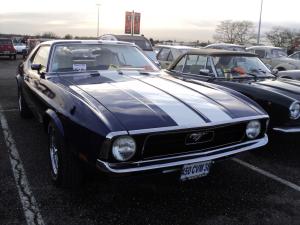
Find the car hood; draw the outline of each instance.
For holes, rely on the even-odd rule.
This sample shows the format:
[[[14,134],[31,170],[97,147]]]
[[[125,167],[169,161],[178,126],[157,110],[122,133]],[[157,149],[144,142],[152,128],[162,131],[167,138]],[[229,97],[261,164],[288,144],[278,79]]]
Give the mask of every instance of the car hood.
[[[273,61],[275,61],[279,63],[281,62],[281,63],[285,62],[283,63],[289,63],[295,65],[300,66],[300,60],[298,60],[286,57],[281,57],[279,58],[274,58]]]
[[[252,83],[252,85],[256,86],[261,88],[272,92],[282,94],[280,95],[286,96],[295,100],[300,101],[300,82],[295,80],[287,79],[278,79],[276,80],[266,80]]]
[[[170,127],[189,128],[229,123],[236,121],[245,120],[252,117],[263,116],[267,115],[249,101],[245,100],[209,85],[186,82],[168,75],[148,74],[142,76],[139,72],[125,71],[121,73],[116,71],[99,71],[101,75],[96,77],[88,76],[67,76],[63,78],[71,89],[82,95],[87,95],[97,101],[100,107],[104,107],[113,114],[126,130],[135,130],[166,127]]]

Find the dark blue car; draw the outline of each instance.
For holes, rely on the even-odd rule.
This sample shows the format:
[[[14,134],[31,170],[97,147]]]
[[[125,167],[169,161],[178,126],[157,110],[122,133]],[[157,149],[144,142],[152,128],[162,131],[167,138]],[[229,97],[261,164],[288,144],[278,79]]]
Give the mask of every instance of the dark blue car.
[[[33,114],[44,125],[49,137],[49,157],[52,179],[57,186],[78,186],[84,176],[83,162],[87,163],[101,171],[110,175],[128,175],[140,173],[162,173],[176,172],[182,181],[207,175],[213,161],[265,145],[267,141],[266,133],[268,116],[257,104],[237,92],[228,93],[218,89],[212,84],[207,83],[199,85],[186,82],[164,74],[133,44],[113,41],[59,41],[43,42],[33,50],[24,63],[20,65],[17,77],[19,108],[22,117],[27,117]]]

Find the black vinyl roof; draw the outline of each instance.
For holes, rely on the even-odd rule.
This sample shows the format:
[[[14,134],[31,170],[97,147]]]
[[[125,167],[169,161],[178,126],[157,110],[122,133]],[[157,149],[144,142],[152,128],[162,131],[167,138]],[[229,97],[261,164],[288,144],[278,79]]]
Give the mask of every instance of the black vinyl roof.
[[[185,54],[197,54],[202,55],[219,56],[227,55],[232,56],[250,56],[254,57],[258,55],[248,52],[230,51],[226,50],[214,49],[196,49],[194,50],[190,50]]]

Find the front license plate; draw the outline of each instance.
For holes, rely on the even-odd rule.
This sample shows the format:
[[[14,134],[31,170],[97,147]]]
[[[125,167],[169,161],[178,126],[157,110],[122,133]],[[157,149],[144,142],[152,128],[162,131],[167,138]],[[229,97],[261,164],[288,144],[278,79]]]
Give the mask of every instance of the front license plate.
[[[205,176],[209,174],[210,167],[212,162],[210,161],[205,161],[207,162],[203,162],[197,163],[184,165],[182,169],[180,180],[184,181],[187,180],[193,179]]]
[[[4,51],[4,54],[9,54],[11,52],[7,51]]]

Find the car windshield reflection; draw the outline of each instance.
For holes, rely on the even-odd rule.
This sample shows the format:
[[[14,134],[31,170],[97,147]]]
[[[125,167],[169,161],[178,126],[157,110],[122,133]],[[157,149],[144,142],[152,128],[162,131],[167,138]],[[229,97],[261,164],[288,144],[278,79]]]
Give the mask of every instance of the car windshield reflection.
[[[159,70],[146,56],[134,46],[120,45],[98,44],[75,44],[70,44],[60,45],[55,47],[50,67],[50,72],[59,73],[68,73],[73,72],[77,73],[88,72],[98,70],[136,70],[146,72],[155,72]]]
[[[212,57],[212,58],[217,74],[218,77],[229,77],[227,76],[234,77],[245,77],[248,75],[258,77],[264,77],[269,76],[273,77],[273,76],[268,68],[256,57],[244,56],[240,56],[225,55],[221,56],[216,56]]]

